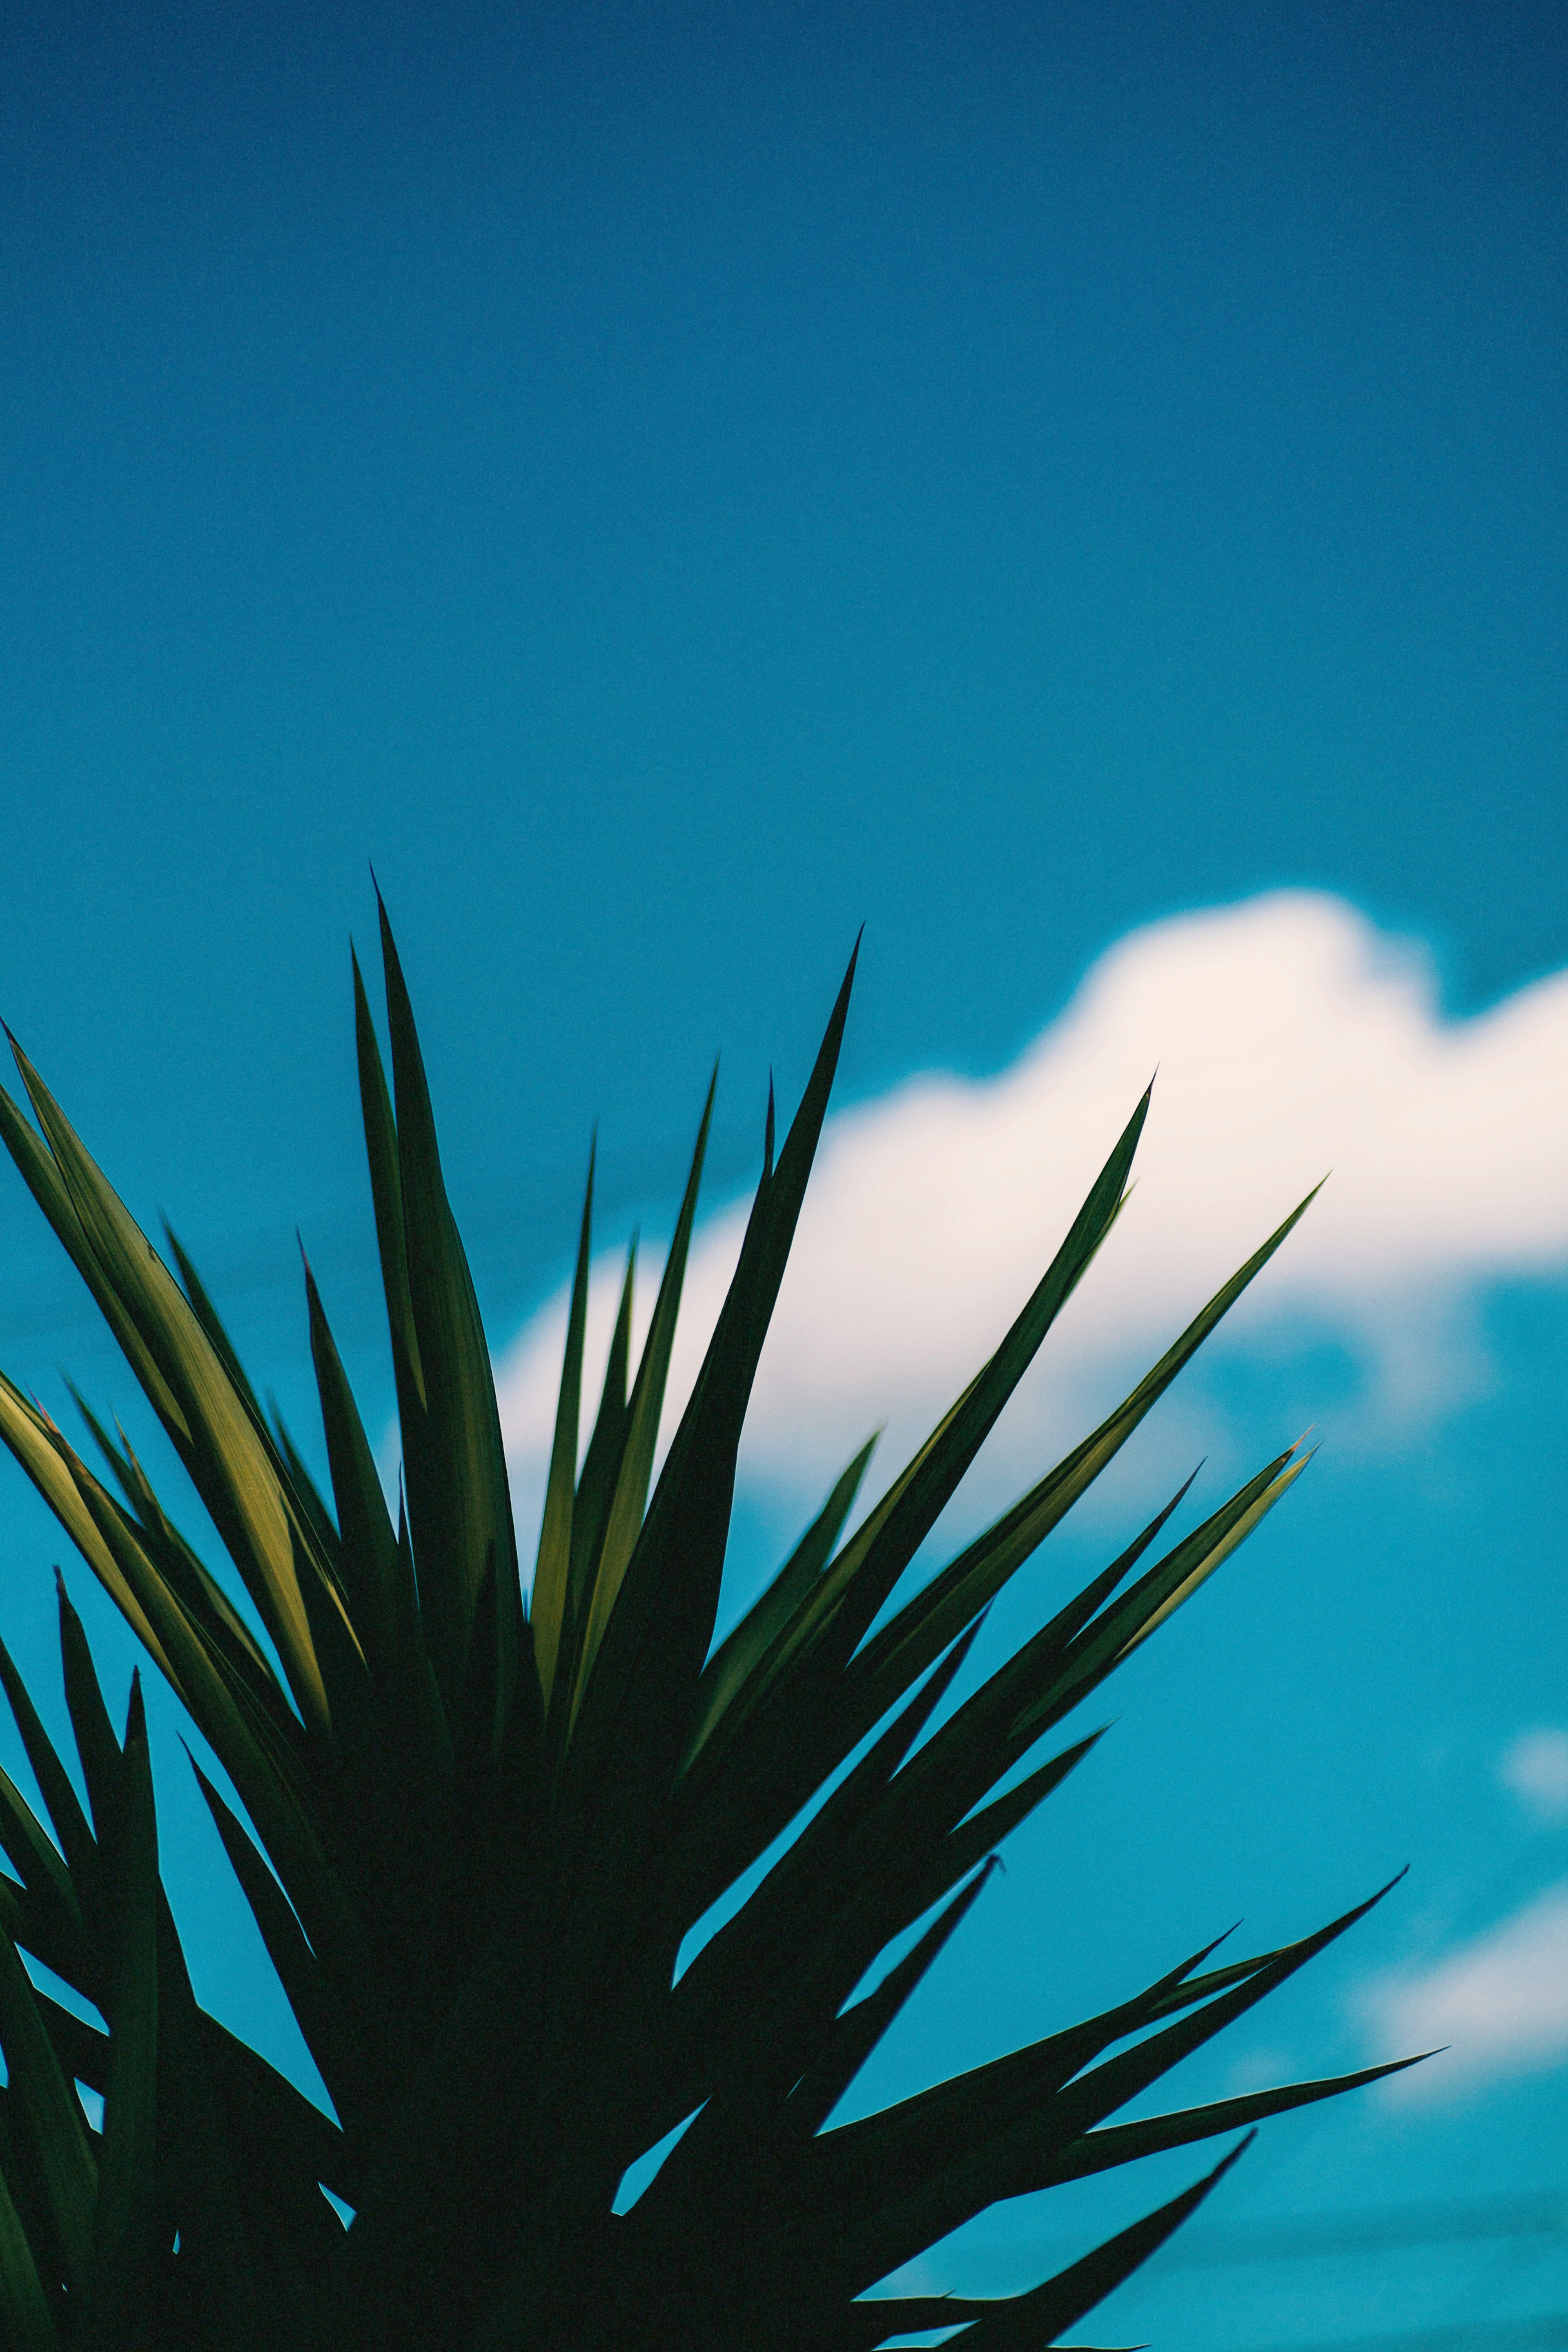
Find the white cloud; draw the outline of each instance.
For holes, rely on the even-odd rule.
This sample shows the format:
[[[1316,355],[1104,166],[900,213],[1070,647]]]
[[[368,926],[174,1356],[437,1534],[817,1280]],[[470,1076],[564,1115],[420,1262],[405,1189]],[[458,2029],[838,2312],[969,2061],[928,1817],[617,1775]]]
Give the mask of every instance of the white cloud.
[[[1568,1880],[1550,1887],[1515,1915],[1457,1948],[1427,1969],[1390,1974],[1363,1991],[1361,2004],[1379,2056],[1447,2045],[1443,2055],[1391,2080],[1388,2095],[1404,2099],[1437,2098],[1489,2079],[1543,2070],[1568,2057]]]
[[[1501,1760],[1499,1775],[1504,1784],[1535,1817],[1545,1822],[1559,1819],[1568,1812],[1568,1731],[1553,1727],[1540,1727],[1521,1733],[1510,1745]]]
[[[1247,1344],[1268,1346],[1270,1325],[1310,1328],[1350,1349],[1364,1372],[1357,1412],[1384,1428],[1451,1402],[1475,1370],[1463,1341],[1465,1300],[1487,1278],[1568,1265],[1568,971],[1552,976],[1467,1022],[1442,1019],[1428,959],[1332,898],[1292,892],[1168,920],[1131,934],[1099,960],[1065,1011],[1011,1066],[987,1080],[925,1074],[829,1121],[753,1401],[745,1462],[752,1484],[795,1497],[819,1489],[874,1424],[889,1423],[881,1467],[889,1475],[990,1351],[1055,1249],[1152,1070],[1160,1068],[1131,1202],[994,1437],[977,1503],[990,1505],[1071,1441],[1323,1173],[1332,1181],[1233,1320]],[[505,1427],[524,1517],[548,1450],[565,1319],[561,1297],[532,1319],[499,1366]],[[698,1230],[671,1390],[672,1410],[683,1401],[732,1267],[744,1211],[721,1209]],[[604,1361],[616,1272],[606,1264],[596,1281],[589,1361]]]

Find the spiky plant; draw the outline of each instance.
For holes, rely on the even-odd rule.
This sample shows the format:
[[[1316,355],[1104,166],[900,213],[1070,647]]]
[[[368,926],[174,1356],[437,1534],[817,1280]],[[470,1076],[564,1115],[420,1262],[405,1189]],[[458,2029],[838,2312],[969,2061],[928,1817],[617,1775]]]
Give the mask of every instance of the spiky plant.
[[[855,2122],[831,2120],[858,2071],[981,1892],[997,1847],[1089,1751],[1090,1733],[999,1785],[1256,1527],[1303,1466],[1282,1454],[1147,1566],[1177,1496],[1110,1565],[956,1706],[942,1712],[988,1602],[1100,1474],[1297,1222],[1288,1217],[1100,1427],[900,1607],[894,1591],[1118,1214],[1148,1100],[1139,1104],[1056,1256],[1000,1345],[910,1462],[846,1538],[868,1448],[857,1454],[763,1594],[714,1646],[739,1437],[826,1110],[849,999],[847,975],[801,1105],[776,1159],[770,1102],[763,1168],[733,1281],[658,1479],[651,1477],[712,1093],[635,1377],[629,1268],[595,1421],[578,1464],[593,1192],[584,1209],[542,1528],[524,1598],[488,1348],[445,1187],[410,1002],[383,914],[392,1095],[355,964],[362,1106],[403,1442],[403,1501],[393,1517],[310,1270],[304,1278],[331,1501],[258,1399],[186,1253],[169,1234],[173,1272],[136,1226],[24,1055],[16,1057],[37,1126],[0,1093],[0,1127],[17,1166],[95,1298],[203,1503],[250,1606],[216,1577],[166,1514],[128,1440],[83,1412],[118,1496],[15,1384],[0,1382],[0,1430],[220,1762],[230,1794],[193,1768],[336,2114],[331,2120],[195,2001],[161,1881],[140,1693],[118,1738],[62,1584],[61,1656],[86,1809],[3,1651],[0,1671],[54,1836],[0,1778],[0,1835],[17,1878],[0,1877],[0,2338],[16,2352],[232,2352],[285,2346],[348,2352],[868,2352],[895,2333],[963,2325],[966,2352],[1052,2344],[1163,2240],[1231,2162],[1031,2294],[994,2303],[873,2295],[879,2282],[991,2202],[1202,2139],[1374,2078],[1381,2067],[1118,2125],[1107,2119],[1303,1964],[1367,1906],[1284,1948],[1205,1969],[1212,1946],[1094,2018]],[[33,1986],[24,1949],[101,2012],[102,2032]],[[687,2126],[629,2211],[614,2210],[627,2167]],[[685,1939],[750,1873],[756,1882],[678,1975]],[[89,2125],[72,2080],[102,2095],[101,2129]]]

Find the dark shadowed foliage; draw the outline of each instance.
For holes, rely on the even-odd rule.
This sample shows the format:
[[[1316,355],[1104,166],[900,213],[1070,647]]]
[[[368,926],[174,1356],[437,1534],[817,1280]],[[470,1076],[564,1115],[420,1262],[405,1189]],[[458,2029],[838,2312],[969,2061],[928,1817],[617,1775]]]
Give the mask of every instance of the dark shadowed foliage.
[[[1092,2018],[857,2121],[833,2121],[860,2067],[982,1894],[997,1846],[1072,1771],[1097,1735],[1039,1747],[1256,1527],[1303,1467],[1293,1454],[1269,1462],[1188,1535],[1159,1548],[1179,1494],[1109,1567],[957,1705],[948,1704],[987,1604],[1097,1477],[1289,1233],[1299,1209],[1204,1308],[1110,1416],[960,1554],[894,1605],[901,1580],[1119,1213],[1147,1104],[1139,1103],[1058,1254],[994,1353],[871,1510],[854,1523],[862,1449],[760,1599],[713,1644],[742,1422],[826,1113],[850,992],[847,977],[801,1105],[777,1153],[772,1116],[738,1269],[657,1481],[657,1441],[707,1131],[706,1111],[645,1347],[631,1362],[631,1268],[587,1444],[580,1415],[593,1192],[584,1211],[542,1533],[524,1594],[487,1343],[444,1185],[414,1016],[383,918],[392,1088],[355,966],[362,1103],[401,1428],[403,1496],[392,1513],[313,1279],[304,1276],[331,1495],[255,1394],[191,1262],[170,1233],[167,1262],[138,1229],[20,1052],[34,1122],[0,1094],[5,1139],[194,1482],[237,1583],[216,1577],[164,1512],[128,1439],[83,1411],[102,1479],[35,1402],[0,1380],[0,1431],[182,1703],[220,1772],[192,1765],[335,2112],[330,2119],[196,2002],[163,1884],[140,1692],[118,1730],[62,1584],[61,1660],[85,1806],[4,1652],[0,1669],[47,1822],[0,1775],[0,2339],[10,2352],[868,2352],[893,2335],[956,2327],[968,2352],[1054,2345],[1164,2239],[1235,2159],[1027,2294],[993,2302],[882,2295],[878,2284],[991,2202],[1204,2139],[1373,2078],[1384,2067],[1118,2124],[1117,2113],[1343,1931],[1367,1906],[1284,1948],[1212,1965],[1210,1946]],[[615,2210],[627,2168],[678,2131],[663,2164],[624,2214]],[[96,2009],[92,2025],[33,1984],[26,1952]],[[748,1890],[677,1975],[690,1932],[743,1879]]]

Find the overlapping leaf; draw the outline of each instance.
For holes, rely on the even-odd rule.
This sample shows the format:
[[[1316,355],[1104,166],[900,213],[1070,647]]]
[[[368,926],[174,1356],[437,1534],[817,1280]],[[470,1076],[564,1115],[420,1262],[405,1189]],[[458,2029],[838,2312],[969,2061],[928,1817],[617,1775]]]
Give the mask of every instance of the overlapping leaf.
[[[1139,1103],[1037,1286],[964,1392],[846,1538],[871,1447],[861,1448],[766,1590],[713,1646],[743,1419],[828,1107],[854,963],[777,1160],[770,1098],[762,1174],[729,1292],[658,1479],[656,1451],[713,1101],[710,1090],[647,1339],[632,1362],[634,1245],[595,1420],[580,1465],[594,1184],[584,1199],[531,1602],[522,1594],[489,1353],[447,1191],[410,998],[383,912],[391,1088],[357,963],[353,974],[362,1110],[397,1401],[405,1501],[394,1516],[312,1274],[304,1282],[331,1500],[275,1413],[269,1419],[189,1255],[170,1232],[171,1270],[139,1230],[23,1055],[16,1057],[37,1126],[0,1093],[0,1134],[106,1318],[228,1555],[232,1582],[177,1528],[127,1437],[82,1408],[111,1485],[102,1484],[39,1406],[0,1377],[0,1431],[212,1751],[196,1767],[213,1822],[336,2107],[332,2123],[198,2008],[161,1886],[141,1706],[120,1739],[104,1708],[80,1627],[62,1596],[62,1651],[85,1809],[3,1649],[0,1673],[53,1833],[0,1774],[0,2333],[29,2352],[290,2344],[399,2352],[689,2352],[724,2340],[795,2352],[868,2352],[890,2329],[960,2325],[977,2352],[1018,2352],[1075,2324],[1217,2180],[1228,2164],[1051,2282],[1000,2305],[862,2298],[879,2280],[988,2201],[1222,2132],[1373,2077],[1301,2084],[1123,2125],[1116,2112],[1351,1924],[1217,1968],[1204,1952],[1104,2013],[857,2123],[833,2120],[864,2062],[933,1967],[950,1968],[997,1845],[1089,1755],[1097,1733],[1039,1746],[1248,1536],[1305,1466],[1282,1454],[1154,1557],[1185,1491],[1017,1651],[976,1675],[971,1658],[986,1607],[1100,1475],[1292,1229],[1292,1213],[1096,1430],[907,1598],[909,1570],[1122,1210],[1149,1097]],[[35,1990],[21,1949],[100,2007],[106,2033]],[[613,2210],[628,2164],[680,2133],[630,2212]],[[86,2124],[73,2079],[104,2095],[103,2131]],[[345,2231],[317,2184],[355,2209]]]

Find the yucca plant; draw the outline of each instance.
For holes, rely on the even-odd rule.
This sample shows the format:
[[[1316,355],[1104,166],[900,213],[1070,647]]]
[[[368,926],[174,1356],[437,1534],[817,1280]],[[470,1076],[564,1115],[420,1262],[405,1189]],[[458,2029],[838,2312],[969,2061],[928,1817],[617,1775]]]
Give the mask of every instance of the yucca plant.
[[[742,1421],[826,1108],[854,972],[846,977],[801,1105],[777,1155],[770,1099],[761,1174],[733,1281],[657,1482],[651,1475],[713,1095],[634,1373],[630,1264],[595,1421],[579,1444],[593,1192],[584,1208],[542,1533],[524,1593],[487,1343],[444,1185],[413,1013],[383,913],[392,1093],[355,963],[360,1089],[402,1436],[401,1495],[391,1511],[310,1269],[304,1282],[331,1499],[257,1397],[190,1259],[171,1232],[168,1265],[136,1226],[23,1054],[16,1057],[37,1126],[0,1093],[5,1142],[106,1318],[205,1508],[242,1591],[216,1577],[164,1511],[129,1440],[81,1408],[110,1486],[19,1388],[0,1381],[0,1430],[220,1763],[228,1792],[193,1768],[335,2111],[329,2118],[195,2003],[161,1879],[140,1694],[117,1737],[62,1584],[61,1651],[85,1809],[7,1656],[0,1670],[53,1835],[0,1778],[0,1836],[17,1876],[0,1879],[0,2341],[26,2352],[302,2346],[381,2352],[863,2352],[907,2332],[961,2326],[967,2352],[1054,2344],[1172,2231],[1230,2163],[1029,2294],[989,2303],[875,2294],[890,2274],[989,2203],[1229,2131],[1390,2072],[1385,2066],[1121,2124],[1107,2120],[1339,1935],[1367,1906],[1285,1948],[1209,1967],[1212,1945],[1093,2018],[858,2121],[833,2121],[859,2069],[983,1890],[997,1847],[1089,1752],[1094,1732],[1038,1760],[1037,1748],[1260,1521],[1304,1466],[1294,1452],[1269,1463],[1192,1532],[1144,1565],[1184,1493],[959,1705],[954,1691],[986,1605],[1097,1477],[1303,1213],[1287,1218],[1106,1421],[907,1600],[896,1589],[1123,1204],[1145,1097],[1018,1319],[913,1458],[847,1537],[870,1447],[857,1454],[779,1572],[723,1641],[714,1640]],[[99,2010],[103,2032],[34,1987],[23,1950]],[[627,2168],[668,2140],[669,2152],[626,2211],[616,2211]],[[728,1895],[729,1914],[681,1968],[682,1948]],[[95,2125],[72,2083],[103,2098]]]

